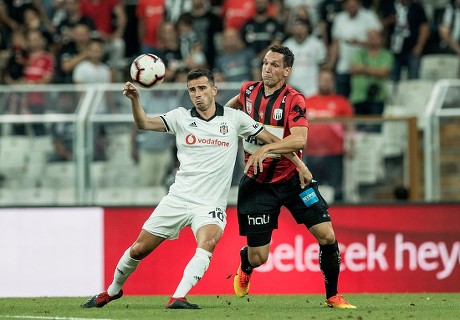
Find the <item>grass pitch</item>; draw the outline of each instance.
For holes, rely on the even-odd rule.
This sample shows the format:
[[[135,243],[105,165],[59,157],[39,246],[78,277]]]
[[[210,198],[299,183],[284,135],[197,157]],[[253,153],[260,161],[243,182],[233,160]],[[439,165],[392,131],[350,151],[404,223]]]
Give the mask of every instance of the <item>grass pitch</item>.
[[[348,294],[344,297],[351,303],[357,306],[357,309],[335,309],[323,307],[324,295],[253,295],[240,299],[234,296],[225,295],[219,296],[188,296],[189,301],[200,305],[202,309],[198,310],[168,310],[164,307],[170,297],[163,296],[125,296],[99,309],[84,309],[79,306],[89,297],[55,298],[0,298],[0,320],[7,319],[45,319],[67,320],[112,319],[197,319],[201,320],[210,319],[304,319],[325,320],[341,319],[378,320],[421,319],[425,320],[438,319],[448,320],[460,319],[460,293],[441,294],[427,293],[425,294]]]

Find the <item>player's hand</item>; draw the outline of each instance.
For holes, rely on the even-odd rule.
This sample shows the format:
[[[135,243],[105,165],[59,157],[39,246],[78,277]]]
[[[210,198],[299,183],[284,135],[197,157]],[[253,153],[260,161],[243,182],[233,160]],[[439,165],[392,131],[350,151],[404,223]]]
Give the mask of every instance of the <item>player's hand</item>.
[[[297,169],[299,173],[300,184],[302,189],[309,185],[311,182],[313,178],[312,174],[308,168],[308,167],[304,165],[299,168],[297,168]]]
[[[126,82],[126,83],[123,89],[123,94],[127,97],[132,100],[139,98],[139,92],[136,86],[130,82]]]
[[[261,146],[259,149],[248,158],[246,165],[244,169],[244,173],[248,173],[247,172],[252,165],[253,167],[254,174],[256,174],[259,172],[263,172],[263,160],[267,157],[268,153],[264,147],[265,146]]]

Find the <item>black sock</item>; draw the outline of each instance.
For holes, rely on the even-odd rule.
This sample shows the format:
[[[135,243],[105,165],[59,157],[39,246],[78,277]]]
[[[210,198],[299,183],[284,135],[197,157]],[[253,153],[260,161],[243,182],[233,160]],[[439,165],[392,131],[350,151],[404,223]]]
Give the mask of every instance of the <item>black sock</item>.
[[[245,247],[241,249],[240,253],[241,261],[241,270],[247,274],[251,274],[254,268],[250,263],[248,257],[248,248],[246,245]]]
[[[330,245],[320,245],[319,260],[320,268],[323,274],[324,279],[325,283],[326,293],[326,299],[327,299],[337,294],[338,280],[339,275],[340,271],[340,254],[338,245],[337,241]]]

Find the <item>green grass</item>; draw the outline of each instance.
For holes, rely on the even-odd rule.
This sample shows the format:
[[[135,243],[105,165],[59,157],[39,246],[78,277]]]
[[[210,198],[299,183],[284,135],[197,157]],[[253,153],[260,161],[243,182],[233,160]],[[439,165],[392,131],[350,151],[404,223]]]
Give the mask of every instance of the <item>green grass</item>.
[[[164,307],[169,297],[162,296],[126,296],[100,309],[84,309],[79,307],[88,297],[56,298],[0,298],[0,319],[60,319],[64,320],[77,319],[132,319],[136,320],[149,319],[258,319],[306,319],[325,320],[342,319],[379,320],[420,319],[424,320],[439,319],[447,320],[454,319],[460,319],[460,293],[448,294],[425,293],[427,294],[346,294],[347,300],[356,305],[358,309],[334,309],[322,307],[323,295],[251,295],[242,299],[227,295],[221,296],[190,296],[189,301],[200,305],[202,310],[166,310]]]

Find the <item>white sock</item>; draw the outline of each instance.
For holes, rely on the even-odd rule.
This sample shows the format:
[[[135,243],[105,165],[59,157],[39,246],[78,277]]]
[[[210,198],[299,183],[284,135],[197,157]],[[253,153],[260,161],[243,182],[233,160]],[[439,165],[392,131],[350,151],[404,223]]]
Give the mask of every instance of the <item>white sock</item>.
[[[128,248],[123,255],[119,261],[116,267],[112,284],[108,288],[107,292],[111,297],[119,293],[123,285],[132,272],[136,269],[139,264],[141,260],[137,260],[130,257],[130,248]]]
[[[172,297],[175,298],[185,297],[192,287],[196,285],[197,283],[202,277],[209,266],[212,253],[198,247],[195,254],[189,262],[184,270],[183,276],[175,292]]]

